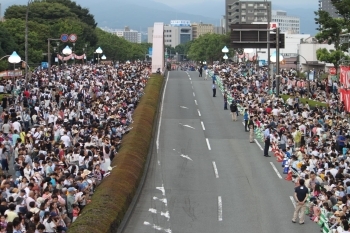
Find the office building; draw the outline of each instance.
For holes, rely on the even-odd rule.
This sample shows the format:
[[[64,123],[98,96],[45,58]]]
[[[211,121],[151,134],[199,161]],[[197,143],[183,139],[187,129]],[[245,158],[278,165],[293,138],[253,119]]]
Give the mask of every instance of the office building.
[[[177,45],[187,43],[187,42],[192,40],[192,29],[191,24],[189,20],[171,20],[170,24],[166,25],[164,25],[164,44],[167,46],[176,47]],[[148,43],[152,43],[153,39],[153,27],[149,27],[148,30]]]
[[[298,17],[288,16],[286,11],[278,10],[274,10],[273,9],[272,14],[271,22],[277,22],[280,29],[282,33],[296,34],[300,34],[300,18]]]
[[[212,24],[205,24],[201,22],[199,23],[193,23],[191,24],[192,30],[192,38],[193,40],[198,38],[200,36],[209,33],[215,33],[214,29],[215,29],[214,25]]]
[[[226,18],[225,27],[225,31],[228,32],[231,24],[250,24],[253,22],[268,22],[268,19],[271,19],[271,1],[251,1],[229,0],[225,0],[225,20]]]
[[[127,25],[123,30],[119,29],[111,29],[106,27],[102,28],[101,29],[105,31],[113,34],[123,38],[128,41],[134,43],[141,43],[142,40],[141,37],[142,36],[140,32],[133,30],[131,30]]]
[[[331,17],[336,18],[340,17],[339,16],[336,12],[336,8],[333,5],[331,1],[332,0],[320,0],[318,1],[319,3],[319,10],[321,10],[325,11],[329,13]]]

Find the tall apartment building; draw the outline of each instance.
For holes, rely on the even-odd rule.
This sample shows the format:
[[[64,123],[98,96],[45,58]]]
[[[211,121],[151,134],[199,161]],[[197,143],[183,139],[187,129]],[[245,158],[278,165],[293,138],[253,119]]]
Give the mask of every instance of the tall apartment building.
[[[254,22],[268,22],[268,19],[271,19],[271,1],[251,1],[229,0],[225,0],[225,20],[226,18],[225,27],[225,31],[228,32],[231,24],[250,24]]]
[[[191,24],[192,30],[192,38],[193,40],[198,38],[200,36],[209,33],[215,33],[215,28],[213,24],[205,24],[201,22],[199,23],[193,23]]]
[[[321,10],[325,11],[329,13],[331,17],[336,18],[340,17],[339,16],[336,12],[336,10],[331,1],[332,0],[321,0],[317,1],[319,2],[319,10]]]
[[[191,24],[189,20],[171,20],[170,24],[166,25],[164,25],[164,44],[167,46],[176,47],[177,45],[187,43],[187,42],[192,40],[192,29]],[[149,27],[148,30],[148,43],[152,43],[153,41],[153,27]]]
[[[279,27],[281,31],[289,34],[300,34],[300,19],[299,17],[287,16],[287,12],[286,11],[278,10],[274,10],[272,11],[271,22],[277,22]]]
[[[119,29],[111,29],[106,27],[101,29],[105,31],[113,34],[119,36],[117,37],[122,37],[126,40],[133,43],[141,43],[141,36],[142,36],[140,32],[133,30],[131,30],[127,25],[123,30]]]

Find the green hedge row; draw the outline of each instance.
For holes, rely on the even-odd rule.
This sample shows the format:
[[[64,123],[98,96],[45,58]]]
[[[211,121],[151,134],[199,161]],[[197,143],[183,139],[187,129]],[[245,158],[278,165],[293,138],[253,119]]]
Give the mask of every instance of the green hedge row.
[[[129,133],[123,137],[123,141],[118,154],[114,159],[111,166],[118,166],[112,170],[110,177],[106,177],[96,190],[92,198],[91,203],[86,206],[79,217],[69,228],[69,233],[80,233],[84,232],[105,233],[116,232],[133,198],[144,171],[144,167],[152,141],[152,132],[154,125],[161,96],[161,92],[164,79],[162,75],[152,75],[145,89],[145,93],[134,113],[133,118],[134,121],[132,125],[133,129]]]
[[[305,104],[307,101],[310,107],[311,108],[315,108],[317,104],[318,107],[327,107],[327,104],[326,103],[313,100],[312,100],[305,98],[299,98],[300,102],[304,104]],[[290,96],[291,95],[281,95],[281,96],[285,102]]]

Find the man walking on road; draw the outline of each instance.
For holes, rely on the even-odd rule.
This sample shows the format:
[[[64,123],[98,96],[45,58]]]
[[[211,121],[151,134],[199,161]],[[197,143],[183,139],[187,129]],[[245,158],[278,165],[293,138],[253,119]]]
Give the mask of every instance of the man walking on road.
[[[305,203],[307,199],[308,195],[308,188],[303,184],[305,183],[304,179],[300,179],[299,182],[300,186],[296,187],[295,190],[294,197],[296,201],[296,205],[292,221],[294,223],[296,223],[296,220],[299,214],[299,222],[300,224],[304,224],[305,210]]]
[[[202,73],[203,69],[201,65],[199,68],[199,77],[202,77]]]
[[[268,125],[265,130],[264,133],[264,143],[265,141],[264,148],[264,156],[266,157],[270,157],[268,153],[269,152],[270,142],[270,126]]]
[[[238,109],[235,101],[233,99],[232,102],[230,106],[230,109],[232,117],[232,121],[237,121],[237,111]]]
[[[249,118],[247,109],[245,109],[243,119],[244,117],[244,121],[245,125],[244,123],[245,131],[248,132],[248,122]]]
[[[216,97],[216,84],[214,80],[212,86],[213,93],[213,97]]]
[[[249,136],[250,143],[253,143],[254,141],[254,125],[253,116],[250,116],[250,119],[248,120]]]

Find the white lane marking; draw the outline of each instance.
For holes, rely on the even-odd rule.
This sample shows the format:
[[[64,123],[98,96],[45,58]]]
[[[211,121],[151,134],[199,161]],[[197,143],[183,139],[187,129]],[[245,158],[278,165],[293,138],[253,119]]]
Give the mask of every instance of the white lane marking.
[[[205,127],[203,121],[201,121],[202,128],[205,132]]]
[[[185,106],[180,106],[180,108],[187,109],[189,108]]]
[[[216,178],[219,178],[218,170],[215,162],[213,160],[212,164],[213,164],[214,171]]]
[[[144,225],[151,226],[153,226],[151,227],[159,231],[164,231],[166,233],[171,233],[173,232],[169,229],[164,229],[161,227],[154,224],[153,225],[150,223],[146,221],[145,220]]]
[[[246,123],[242,122],[243,126],[245,126],[245,124]]]
[[[180,154],[180,156],[187,159],[191,161],[193,161],[188,155]]]
[[[192,85],[192,89],[195,89],[193,87]]]
[[[160,165],[160,161],[158,159],[158,165]]]
[[[260,144],[257,140],[258,139],[254,139],[254,140],[260,149],[263,150],[262,146]]]
[[[189,160],[194,161],[187,155],[185,155],[179,152],[174,149],[172,150],[176,152],[180,155],[180,156]]]
[[[157,140],[156,139],[157,152],[158,154],[159,148],[159,144],[160,130],[162,121],[162,117],[164,102],[164,98],[167,86],[167,84],[169,77],[170,71],[167,75],[167,77],[163,93],[162,98],[162,100],[160,112],[160,119],[158,125]]]
[[[169,211],[165,211],[167,212],[161,212],[161,216],[163,216],[168,219],[169,222],[170,216]]]
[[[163,183],[161,187],[156,187],[156,189],[161,191],[163,196],[165,196],[165,189]]]
[[[197,100],[194,100],[195,104],[198,105]]]
[[[276,173],[279,178],[282,179],[282,177],[277,169],[273,163],[274,162],[270,162],[271,165],[273,169]]]
[[[222,204],[222,200],[221,196],[218,196],[218,221],[222,221],[223,219],[223,215]]]
[[[290,196],[290,199],[295,209],[296,205],[295,201],[293,197],[293,196]]]
[[[168,222],[170,218],[170,216],[169,211],[163,212],[161,210],[160,215],[165,217],[165,219],[166,217]],[[157,214],[158,212],[156,209],[152,208],[150,208],[149,211],[150,212],[154,214]]]
[[[167,206],[167,199],[165,198],[161,199],[157,197],[153,197],[153,200],[157,200],[162,202],[166,205],[164,206]]]
[[[191,128],[192,129],[196,129],[194,127],[187,125],[183,125],[182,123],[178,123],[181,125],[185,127]]]
[[[195,98],[195,93],[193,91],[193,95]]]
[[[151,209],[150,207],[149,212],[156,214],[157,212],[157,210],[152,208]]]
[[[191,78],[188,79],[191,80]]]
[[[208,147],[208,150],[211,150],[211,146],[210,145],[209,140],[210,139],[206,138],[206,142]]]
[[[197,109],[199,117],[200,115],[201,117],[201,114],[199,110],[200,109]]]

